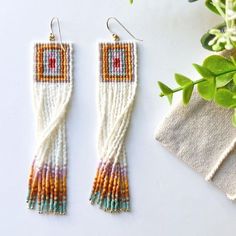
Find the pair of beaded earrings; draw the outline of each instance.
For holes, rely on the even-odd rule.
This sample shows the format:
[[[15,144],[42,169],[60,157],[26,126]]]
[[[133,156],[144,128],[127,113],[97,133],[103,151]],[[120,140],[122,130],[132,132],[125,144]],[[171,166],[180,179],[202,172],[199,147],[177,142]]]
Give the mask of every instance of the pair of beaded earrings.
[[[50,23],[51,31],[48,43],[34,43],[34,64],[33,69],[34,75],[33,84],[34,108],[36,113],[37,129],[36,136],[37,142],[35,156],[32,165],[29,178],[29,190],[27,199],[28,207],[32,209],[38,208],[40,213],[44,213],[65,214],[67,206],[67,153],[66,130],[66,116],[73,89],[73,69],[72,44],[62,42],[60,26],[58,18],[54,17]],[[99,43],[99,74],[98,78],[99,120],[98,150],[100,161],[97,170],[92,189],[90,200],[92,204],[97,204],[106,211],[113,212],[130,211],[129,189],[127,171],[127,164],[125,148],[125,138],[130,121],[133,106],[136,92],[137,82],[137,51],[135,42],[121,42],[118,36],[111,31],[108,23],[112,19],[121,25],[132,37],[137,40],[116,18],[110,17],[107,21],[107,28],[112,34],[114,42],[103,42]],[[56,42],[55,36],[53,32],[53,23],[56,19],[58,26],[60,42]]]

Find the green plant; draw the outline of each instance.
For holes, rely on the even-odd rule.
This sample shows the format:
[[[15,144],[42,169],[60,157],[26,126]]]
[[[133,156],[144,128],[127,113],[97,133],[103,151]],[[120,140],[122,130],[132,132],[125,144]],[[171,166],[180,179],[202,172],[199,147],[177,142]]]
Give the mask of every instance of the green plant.
[[[160,88],[162,92],[160,95],[162,97],[167,96],[170,103],[172,102],[173,94],[177,92],[182,91],[182,96],[183,102],[186,106],[188,104],[192,95],[193,90],[194,86],[197,86],[197,90],[200,96],[204,99],[208,101],[213,101],[217,104],[223,107],[230,109],[235,109],[235,111],[232,120],[233,125],[236,127],[236,63],[233,57],[230,59],[226,59],[225,57],[217,55],[212,55],[205,59],[202,65],[193,64],[193,65],[201,77],[199,80],[194,81],[187,77],[183,75],[179,74],[175,74],[175,79],[179,87],[175,89],[172,89],[163,83],[162,82],[158,82]]]
[[[228,109],[234,109],[234,114],[232,120],[233,125],[236,127],[236,62],[233,57],[227,58],[217,55],[212,55],[205,59],[202,65],[194,64],[193,65],[201,77],[199,80],[194,81],[183,75],[179,74],[175,74],[175,79],[179,87],[172,89],[163,83],[159,81],[158,84],[162,92],[160,95],[161,97],[166,96],[171,104],[173,98],[173,94],[182,90],[182,96],[183,104],[187,105],[191,98],[194,87],[196,86],[199,94],[205,100],[214,102],[218,105]],[[205,34],[201,39],[202,46],[208,50],[215,51],[230,50],[236,48],[236,0],[206,0],[204,5],[213,12],[223,17],[224,21],[222,24],[218,25]],[[189,0],[189,2],[194,2],[198,0]]]
[[[221,16],[223,18],[224,22],[214,27],[202,36],[201,41],[203,47],[208,50],[215,51],[221,51],[226,49],[228,50],[234,48],[236,43],[235,22],[235,18],[231,18],[231,15],[226,14],[226,1],[231,11],[236,11],[236,1],[234,0],[205,0],[205,6],[214,13]],[[192,2],[192,0],[188,1]]]

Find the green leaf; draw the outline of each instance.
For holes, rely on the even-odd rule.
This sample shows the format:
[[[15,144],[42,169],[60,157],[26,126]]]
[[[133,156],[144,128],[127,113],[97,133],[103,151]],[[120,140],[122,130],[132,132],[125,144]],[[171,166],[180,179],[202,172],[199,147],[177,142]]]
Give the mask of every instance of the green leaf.
[[[210,41],[215,38],[215,37],[216,36],[209,33],[210,29],[208,32],[203,35],[201,39],[201,43],[203,47],[204,48],[211,51],[215,51],[217,50],[213,50],[212,47],[214,45],[210,46],[209,43]],[[212,28],[214,29],[218,29],[222,32],[225,32],[226,28],[226,23],[222,23],[214,27]],[[225,43],[223,44],[222,42],[221,47],[220,49],[219,47],[219,50],[216,51],[220,51],[224,50],[224,47]]]
[[[229,73],[223,74],[221,75],[216,77],[216,87],[218,88],[223,87],[233,80],[233,78],[235,74],[235,72],[231,72]]]
[[[183,101],[184,105],[187,105],[189,102],[191,98],[194,86],[193,84],[194,83],[190,84],[184,87],[183,92]]]
[[[229,82],[226,86],[225,84],[224,88],[234,93],[235,95],[236,93],[236,86],[232,80],[231,82]]]
[[[234,57],[233,57],[231,54],[230,59],[235,66],[236,66],[236,62]]]
[[[168,100],[170,104],[172,103],[173,95],[173,90],[163,83],[159,81],[158,80],[158,84],[162,92],[166,97],[167,95]]]
[[[233,79],[234,84],[236,85],[236,74],[234,74]]]
[[[169,95],[167,95],[167,96],[169,103],[172,104],[173,97],[173,93]]]
[[[212,77],[215,75],[207,68],[203,66],[197,64],[193,64],[194,67],[197,71],[203,78]]]
[[[193,83],[192,80],[185,76],[180,74],[175,74],[175,79],[178,85],[181,85],[179,86],[183,87],[185,86]]]
[[[206,7],[210,10],[216,14],[220,14],[218,10],[216,8],[212,3],[212,0],[206,0],[205,3]],[[222,3],[225,3],[225,0],[221,0]],[[225,9],[221,8],[224,13],[225,11]]]
[[[216,104],[217,104],[223,107],[228,108],[232,108],[236,107],[236,98],[234,98],[234,93],[233,93],[228,90],[223,88],[224,89],[218,89],[215,95],[215,100]]]
[[[228,72],[232,72],[232,71],[236,70],[236,68],[233,63],[229,60],[225,58],[222,56],[217,55],[213,55],[208,57],[204,60],[203,66],[210,70],[212,72],[216,75],[220,75],[220,74]]]
[[[158,84],[161,90],[164,95],[168,95],[173,93],[172,89],[168,87],[168,86],[163,83],[159,81],[158,80]]]
[[[235,128],[236,126],[236,110],[235,110],[233,115],[232,118],[232,123]]]
[[[213,99],[215,95],[216,86],[215,85],[215,79],[213,78],[208,80],[207,80],[198,84],[197,89],[198,87],[198,92],[203,99],[204,97],[204,99],[209,101],[213,100]]]

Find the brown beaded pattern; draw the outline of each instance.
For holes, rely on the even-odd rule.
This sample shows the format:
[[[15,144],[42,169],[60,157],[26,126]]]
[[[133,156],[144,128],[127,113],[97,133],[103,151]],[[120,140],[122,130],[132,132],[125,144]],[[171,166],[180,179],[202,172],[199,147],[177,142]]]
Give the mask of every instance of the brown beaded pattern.
[[[38,82],[55,82],[53,83],[62,82],[70,82],[70,59],[71,61],[70,54],[70,49],[71,51],[69,44],[63,43],[64,44],[56,43],[36,43],[34,48],[35,52],[35,66],[34,64],[35,70],[34,68],[35,74],[35,81]],[[60,60],[57,60],[57,58],[51,58],[52,62],[51,64],[47,62],[46,59],[51,59],[46,57],[45,56],[44,54],[47,50],[48,52],[53,51],[57,51],[58,57],[60,57]],[[45,74],[45,67],[49,67],[48,69],[53,69],[57,66],[59,68],[58,71],[60,73],[53,73],[46,75]]]
[[[103,82],[130,82],[134,81],[134,76],[135,78],[134,72],[135,70],[134,65],[135,67],[134,57],[135,59],[134,52],[134,43],[133,43],[114,42],[116,43],[100,43],[99,45],[100,57],[100,80]]]

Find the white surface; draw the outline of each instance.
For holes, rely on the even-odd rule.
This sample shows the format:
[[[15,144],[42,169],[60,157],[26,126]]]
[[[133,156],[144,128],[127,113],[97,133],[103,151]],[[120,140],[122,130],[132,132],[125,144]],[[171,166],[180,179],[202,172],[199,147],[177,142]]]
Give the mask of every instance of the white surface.
[[[0,14],[0,62],[1,68],[0,105],[1,110],[0,135],[0,200],[2,205],[0,212],[0,235],[58,235],[78,235],[82,236],[93,235],[125,235],[170,236],[174,235],[189,236],[208,236],[235,235],[236,225],[236,205],[228,200],[223,194],[167,152],[154,140],[153,135],[156,126],[169,109],[167,102],[158,97],[157,79],[173,84],[173,72],[179,72],[192,76],[196,75],[190,63],[199,63],[208,53],[200,47],[199,39],[206,30],[221,21],[203,7],[203,0],[190,5],[186,0],[136,0],[134,5],[130,6],[127,0],[43,0],[1,1]],[[32,110],[30,66],[32,58],[30,47],[31,41],[47,40],[50,20],[54,16],[61,18],[61,26],[64,39],[75,42],[75,85],[72,104],[68,119],[69,167],[68,190],[69,204],[67,217],[60,217],[39,215],[36,211],[31,211],[26,208],[27,182],[29,168],[32,161],[34,148],[34,116]],[[117,16],[136,36],[145,39],[139,48],[140,54],[139,88],[129,136],[127,142],[132,213],[117,215],[110,215],[90,205],[88,201],[97,164],[96,141],[97,122],[96,117],[96,41],[110,39],[105,27],[105,21],[108,16]],[[111,28],[118,31],[124,39],[129,39],[128,35],[113,23]]]

